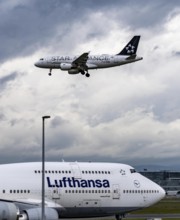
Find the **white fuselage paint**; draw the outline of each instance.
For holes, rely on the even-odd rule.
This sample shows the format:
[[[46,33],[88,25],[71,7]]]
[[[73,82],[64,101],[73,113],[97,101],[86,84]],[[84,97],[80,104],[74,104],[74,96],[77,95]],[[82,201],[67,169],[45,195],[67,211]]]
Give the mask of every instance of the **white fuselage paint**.
[[[114,163],[89,163],[67,162],[46,162],[45,169],[45,192],[46,196],[45,198],[46,206],[51,207],[57,210],[60,217],[66,218],[79,217],[96,217],[122,214],[149,206],[157,202],[163,198],[165,194],[164,190],[160,186],[138,173],[129,165]],[[41,182],[42,178],[41,163],[36,163],[28,163],[14,164],[0,165],[0,200],[12,201],[19,204],[18,205],[21,211],[25,207],[17,202],[40,205],[41,201]]]
[[[142,57],[137,57],[137,56],[133,59],[126,59],[130,56],[114,55],[90,55],[88,58],[86,65],[87,65],[88,69],[93,69],[106,68],[113,67],[130,63],[142,60]],[[34,64],[36,65],[35,66],[42,68],[55,69],[60,69],[60,65],[65,63],[66,64],[70,64],[79,56],[73,56],[75,57],[69,56],[54,56],[50,57],[42,58]]]

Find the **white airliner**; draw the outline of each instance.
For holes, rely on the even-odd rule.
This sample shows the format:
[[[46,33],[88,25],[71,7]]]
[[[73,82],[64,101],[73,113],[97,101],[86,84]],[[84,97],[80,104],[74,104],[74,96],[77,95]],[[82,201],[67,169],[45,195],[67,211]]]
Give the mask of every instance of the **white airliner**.
[[[140,38],[140,36],[134,36],[129,42],[123,49],[122,51],[115,55],[104,54],[100,55],[89,55],[89,51],[84,53],[79,56],[54,56],[42,58],[38,61],[34,65],[41,68],[46,68],[50,69],[49,75],[51,75],[52,69],[60,69],[64,71],[68,71],[69,74],[76,74],[80,73],[88,78],[90,75],[88,72],[89,69],[96,69],[113,67],[122,65],[138,61],[143,59],[142,57],[138,57],[136,54],[137,49]]]
[[[59,162],[47,162],[45,170],[45,214],[47,220],[56,220],[62,218],[98,217],[109,216],[116,215],[116,219],[120,219],[124,215],[129,212],[147,207],[161,200],[165,195],[165,191],[158,185],[140,174],[136,172],[134,168],[128,165],[116,163],[99,163]],[[41,167],[41,163],[25,163],[0,165],[0,220],[41,220],[41,178],[42,174]]]

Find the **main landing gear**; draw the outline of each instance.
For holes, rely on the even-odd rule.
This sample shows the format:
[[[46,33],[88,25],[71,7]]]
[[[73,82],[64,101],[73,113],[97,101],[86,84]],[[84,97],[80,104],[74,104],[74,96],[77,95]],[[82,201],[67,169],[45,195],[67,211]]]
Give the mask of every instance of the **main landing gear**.
[[[84,71],[84,70],[79,71],[82,73],[80,74],[87,76],[85,77],[90,77],[90,74],[89,73]]]
[[[52,69],[49,70],[51,71],[47,74],[50,76],[52,75]]]
[[[123,213],[122,215],[116,214],[115,216],[116,220],[122,220],[125,216]]]

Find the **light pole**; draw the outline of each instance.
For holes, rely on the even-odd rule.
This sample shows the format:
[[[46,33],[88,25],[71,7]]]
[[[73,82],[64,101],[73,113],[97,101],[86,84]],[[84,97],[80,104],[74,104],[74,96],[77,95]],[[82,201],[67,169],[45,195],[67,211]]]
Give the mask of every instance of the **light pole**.
[[[42,208],[41,219],[44,220],[45,220],[45,119],[49,119],[51,117],[49,116],[43,116],[42,119]]]

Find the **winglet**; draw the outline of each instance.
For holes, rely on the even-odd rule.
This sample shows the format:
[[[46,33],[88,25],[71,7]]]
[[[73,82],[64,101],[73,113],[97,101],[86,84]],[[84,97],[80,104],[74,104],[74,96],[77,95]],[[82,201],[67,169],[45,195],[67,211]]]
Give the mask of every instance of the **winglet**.
[[[135,55],[137,50],[140,38],[140,36],[134,36],[129,42],[123,49],[121,52],[116,55],[128,55],[132,56],[130,55]]]

